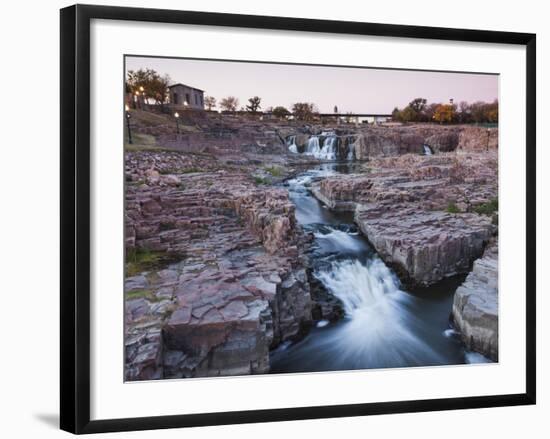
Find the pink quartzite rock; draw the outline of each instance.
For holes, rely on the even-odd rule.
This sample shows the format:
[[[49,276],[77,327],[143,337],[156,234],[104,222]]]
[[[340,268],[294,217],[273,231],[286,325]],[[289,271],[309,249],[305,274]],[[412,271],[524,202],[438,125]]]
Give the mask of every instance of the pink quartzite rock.
[[[495,240],[486,248],[482,257],[474,262],[473,269],[464,282],[456,291],[454,299],[452,315],[455,325],[460,332],[462,340],[469,349],[481,353],[494,361],[498,361],[498,244]]]
[[[366,204],[358,207],[355,213],[355,221],[385,262],[393,266],[406,282],[424,286],[436,283],[446,277],[468,272],[472,261],[481,255],[486,244],[496,230],[489,217],[469,213],[453,214],[440,211],[424,211],[412,205],[388,205]]]

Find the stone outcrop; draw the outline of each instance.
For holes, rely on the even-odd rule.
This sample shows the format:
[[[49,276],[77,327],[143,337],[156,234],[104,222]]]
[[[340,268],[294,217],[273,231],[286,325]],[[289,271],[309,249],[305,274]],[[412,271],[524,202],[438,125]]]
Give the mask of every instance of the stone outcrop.
[[[412,202],[421,203],[423,210],[445,210],[449,203],[454,203],[461,212],[468,212],[498,196],[497,179],[498,168],[496,150],[489,153],[450,153],[431,156],[422,156],[410,154],[392,158],[376,158],[363,165],[362,172],[355,174],[339,175],[326,178],[312,185],[311,189],[314,195],[329,207],[338,210],[354,211],[357,204],[377,202],[391,202],[395,203]]]
[[[430,285],[450,276],[468,272],[474,259],[480,257],[487,242],[496,231],[492,216],[477,214],[475,210],[497,198],[496,151],[487,153],[442,153],[433,156],[405,155],[395,158],[377,158],[364,165],[365,169],[360,173],[327,177],[311,186],[311,192],[331,209],[355,212],[355,221],[386,263],[392,266],[406,283],[414,285]]]
[[[498,128],[489,129],[480,127],[464,126],[439,126],[419,124],[399,127],[373,127],[362,133],[363,137],[355,153],[359,159],[383,155],[399,155],[407,153],[421,153],[423,144],[429,145],[434,152],[449,152],[457,149],[467,151],[486,151],[498,149]]]
[[[498,149],[498,129],[467,126],[443,126],[423,124],[410,125],[386,127],[369,126],[353,129],[334,129],[336,154],[339,160],[353,159],[366,160],[375,157],[392,157],[407,154],[423,154],[423,145],[428,145],[434,153],[443,153],[457,150],[471,152],[483,152]],[[294,134],[294,139],[298,152],[303,153],[312,134]],[[317,134],[321,146],[326,138],[321,134]]]
[[[357,159],[362,160],[378,156],[395,156],[410,153],[414,153],[418,154],[422,153],[424,144],[429,145],[434,152],[445,152],[454,151],[457,147],[459,143],[459,138],[462,128],[460,127],[450,127],[427,125],[410,125],[412,126],[389,127],[370,127],[361,131],[355,143],[355,154]]]
[[[392,266],[404,281],[411,284],[425,286],[433,284],[445,278],[469,271],[472,261],[481,255],[486,244],[495,231],[488,217],[470,213],[454,214],[441,211],[426,211],[409,204],[399,205],[377,204],[366,204],[358,207],[355,213],[355,220],[361,230],[369,240],[386,263]]]
[[[452,315],[455,326],[460,332],[463,341],[468,349],[481,353],[494,361],[498,361],[498,244],[495,240],[486,249],[482,257],[474,262],[472,271],[467,277],[465,281],[456,291],[453,306]]]
[[[179,159],[173,164],[171,153],[154,153],[154,168],[130,166],[126,199],[126,246],[128,252],[166,256],[169,263],[162,263],[126,277],[126,380],[262,373],[269,371],[269,350],[283,341],[300,337],[312,322],[312,303],[301,249],[308,240],[296,225],[293,204],[289,201],[287,192],[278,188],[256,186],[248,174],[236,170],[203,172],[192,168],[192,172],[162,174],[155,169],[164,169],[172,173],[180,164]]]
[[[494,150],[498,148],[498,128],[465,127],[461,129],[459,135],[458,150],[467,151],[476,151],[480,152]]]

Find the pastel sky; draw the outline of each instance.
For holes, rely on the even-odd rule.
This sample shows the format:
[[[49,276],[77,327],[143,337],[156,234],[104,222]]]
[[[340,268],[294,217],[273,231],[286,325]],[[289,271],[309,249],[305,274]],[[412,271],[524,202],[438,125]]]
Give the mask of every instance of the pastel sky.
[[[451,97],[456,102],[492,101],[498,97],[498,75],[361,68],[315,66],[177,59],[169,58],[126,57],[126,69],[152,68],[162,75],[168,74],[174,84],[178,82],[204,90],[206,95],[214,96],[217,100],[230,95],[236,96],[243,107],[249,98],[256,95],[262,98],[262,109],[280,105],[290,108],[294,102],[314,102],[321,113],[332,113],[336,104],[340,113],[390,113],[395,106],[402,108],[415,97],[424,97],[430,102],[448,102]]]

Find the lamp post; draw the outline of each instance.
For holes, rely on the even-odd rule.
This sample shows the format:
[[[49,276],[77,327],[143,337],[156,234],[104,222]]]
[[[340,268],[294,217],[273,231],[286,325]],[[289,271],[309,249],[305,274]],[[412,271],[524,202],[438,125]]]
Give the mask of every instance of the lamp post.
[[[141,106],[139,100],[139,91],[135,91],[134,97],[135,95],[134,104],[135,109],[141,109]]]
[[[145,90],[143,86],[140,86],[139,89],[141,96],[142,109],[144,109],[146,108],[145,95]]]
[[[128,134],[128,138],[129,144],[133,144],[132,136],[131,132],[130,121],[131,116],[129,111],[130,109],[128,105],[126,103],[125,108],[125,113],[127,126]]]
[[[175,112],[174,115],[176,122],[176,133],[178,134],[180,133],[179,128],[179,113],[177,112]]]

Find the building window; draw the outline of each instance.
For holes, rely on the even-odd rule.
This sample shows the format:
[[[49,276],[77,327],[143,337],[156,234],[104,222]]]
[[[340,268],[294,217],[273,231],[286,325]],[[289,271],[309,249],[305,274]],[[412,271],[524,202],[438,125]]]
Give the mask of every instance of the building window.
[[[186,93],[186,103],[188,104],[192,103],[190,101],[190,97],[189,93]]]
[[[178,95],[177,93],[173,93],[173,104],[177,105],[178,103]]]

